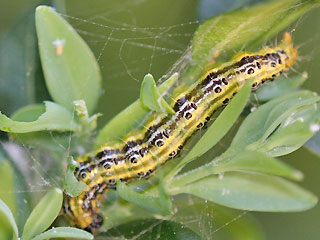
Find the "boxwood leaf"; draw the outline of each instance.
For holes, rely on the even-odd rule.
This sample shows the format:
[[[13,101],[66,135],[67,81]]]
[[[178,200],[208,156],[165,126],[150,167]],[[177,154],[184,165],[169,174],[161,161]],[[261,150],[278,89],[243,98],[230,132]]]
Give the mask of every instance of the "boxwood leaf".
[[[296,114],[306,120],[315,121],[311,118],[317,111],[305,112],[305,108],[314,108],[314,104],[319,101],[319,97],[314,96],[313,92],[305,91],[299,91],[297,92],[293,92],[273,100],[261,106],[249,115],[242,124],[233,140],[231,145],[228,151],[236,152],[245,149],[250,145],[249,149],[254,150],[258,148],[270,137],[286,126],[293,123],[297,120],[294,116]],[[302,139],[297,138],[297,144]],[[302,112],[302,116],[299,112],[299,108]],[[277,156],[275,153],[273,156]]]
[[[18,238],[18,229],[14,218],[12,213],[6,204],[0,199],[0,223],[1,221],[0,231],[8,237],[12,236],[12,239],[17,240]],[[1,231],[6,231],[4,232]]]
[[[9,163],[6,159],[2,159],[1,152],[0,153],[0,184],[1,182],[0,186],[0,197],[9,208],[14,216],[16,216],[16,200],[14,192],[15,188],[14,187],[14,172]]]
[[[47,193],[39,202],[33,210],[27,220],[24,227],[22,236],[22,240],[27,240],[31,239],[35,236],[47,229],[53,222],[58,215],[60,211],[62,205],[63,195],[62,191],[60,189],[54,188]]]
[[[218,168],[214,170],[218,173],[229,171],[245,171],[261,173],[265,174],[274,175],[285,177],[294,180],[302,180],[303,174],[299,171],[294,169],[288,165],[264,153],[256,151],[244,151],[237,154],[230,159],[226,159],[222,161],[214,162],[208,164],[212,168]]]
[[[231,156],[227,156],[223,155],[217,158],[209,163],[205,165],[183,174],[175,177],[170,183],[171,188],[179,186],[183,186],[208,176],[216,174],[221,174],[225,172],[236,171],[254,172],[258,173],[281,176],[294,180],[302,180],[303,174],[299,171],[294,169],[288,165],[276,159],[261,152],[255,151],[243,151]]]
[[[249,144],[248,149],[252,149],[254,148],[259,151],[265,152],[271,156],[280,156],[288,154],[298,149],[314,135],[314,132],[310,128],[310,124],[303,122],[296,122],[281,129],[271,136],[261,145],[257,148],[253,147]]]
[[[31,239],[34,240],[42,240],[54,238],[67,238],[86,239],[92,239],[94,238],[92,234],[88,233],[89,232],[80,229],[69,227],[56,227],[58,228],[53,228],[45,232],[40,234],[33,238]]]
[[[76,32],[60,15],[55,12],[53,8],[45,6],[39,6],[36,10],[36,28],[38,37],[41,61],[45,77],[47,87],[54,101],[65,107],[71,112],[73,109],[73,101],[82,99],[86,102],[89,113],[92,113],[97,104],[101,88],[101,77],[99,67],[93,54],[87,45]]]
[[[181,186],[172,191],[173,194],[184,193],[192,194],[201,198],[209,200],[224,206],[238,209],[254,211],[286,212],[291,211],[301,211],[312,208],[317,202],[317,197],[296,185],[284,179],[277,177],[244,173],[237,173],[225,173],[223,177],[213,176],[207,177],[185,186]]]

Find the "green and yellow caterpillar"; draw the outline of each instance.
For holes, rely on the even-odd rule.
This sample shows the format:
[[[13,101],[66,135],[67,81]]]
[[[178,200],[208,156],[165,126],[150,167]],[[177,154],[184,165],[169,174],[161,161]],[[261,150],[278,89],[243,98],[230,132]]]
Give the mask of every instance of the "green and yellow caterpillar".
[[[79,157],[75,160],[81,165],[76,170],[75,174],[78,180],[87,184],[86,190],[77,197],[65,197],[63,208],[64,213],[74,226],[93,232],[97,231],[102,226],[103,218],[100,214],[99,205],[103,195],[110,189],[115,189],[117,181],[127,182],[149,177],[162,165],[171,159],[176,158],[188,139],[198,130],[204,127],[214,112],[226,105],[248,79],[254,79],[252,89],[254,90],[267,81],[279,76],[281,72],[289,69],[295,62],[297,58],[297,50],[293,47],[291,35],[285,32],[282,42],[275,48],[265,47],[255,53],[239,53],[231,61],[209,71],[186,90],[175,97],[172,104],[175,114],[170,115],[156,112],[147,121],[142,129],[132,131],[124,138],[124,142],[118,143],[106,143],[97,151]]]

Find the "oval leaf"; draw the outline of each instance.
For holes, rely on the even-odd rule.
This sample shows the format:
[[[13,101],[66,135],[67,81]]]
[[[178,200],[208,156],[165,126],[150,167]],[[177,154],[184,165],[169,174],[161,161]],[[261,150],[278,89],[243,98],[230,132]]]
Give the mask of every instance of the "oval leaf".
[[[87,45],[76,32],[60,15],[55,12],[53,8],[45,6],[39,6],[36,10],[36,28],[38,37],[41,61],[47,86],[51,96],[55,101],[65,107],[71,112],[73,109],[73,101],[82,99],[85,100],[89,113],[92,113],[97,104],[98,99],[100,95],[101,85],[101,77],[99,67],[93,54]]]
[[[56,227],[58,228],[53,228],[45,232],[38,235],[31,240],[42,240],[54,238],[67,238],[86,239],[92,239],[94,238],[92,234],[91,234],[86,231],[80,229],[68,227]]]
[[[310,125],[307,123],[298,121],[285,127],[280,129],[272,135],[258,148],[253,147],[254,149],[259,151],[264,152],[271,156],[280,156],[288,154],[298,149],[305,143],[314,135],[314,132],[310,129]],[[248,145],[248,149],[252,149],[252,147]]]
[[[216,174],[221,174],[225,172],[236,171],[243,171],[260,173],[279,176],[286,177],[293,180],[302,180],[303,174],[299,171],[294,169],[288,165],[280,161],[261,152],[248,151],[244,151],[236,154],[232,156],[223,157],[219,157],[215,160],[211,161],[210,163],[176,177],[173,180],[170,184],[171,187],[176,187],[183,186],[187,184],[191,183],[208,176]]]
[[[279,130],[278,128],[280,124],[288,119],[301,107],[310,105],[311,107],[315,102],[319,101],[318,97],[315,97],[313,93],[308,91],[301,91],[297,92],[293,92],[281,97],[275,99],[261,106],[249,115],[242,124],[233,140],[231,145],[228,151],[237,152],[247,148],[250,144],[250,149],[254,150],[258,148],[272,133],[273,135],[275,130]]]
[[[33,210],[27,220],[24,227],[22,236],[22,240],[28,240],[47,229],[53,222],[58,215],[60,211],[62,204],[63,198],[63,194],[60,189],[54,188],[47,193],[40,201]]]
[[[317,202],[317,197],[309,192],[290,182],[281,178],[261,175],[238,173],[227,173],[222,177],[213,176],[205,178],[188,185],[176,189],[173,193],[188,193],[217,203],[221,205],[233,208],[252,211],[263,211],[278,212],[301,211],[312,208]]]
[[[279,176],[286,177],[293,180],[302,180],[303,174],[299,171],[294,169],[288,165],[280,161],[261,152],[245,151],[235,155],[232,159],[221,162],[216,163],[218,164],[208,164],[213,168],[217,168],[214,170],[218,173],[230,171],[247,171]]]

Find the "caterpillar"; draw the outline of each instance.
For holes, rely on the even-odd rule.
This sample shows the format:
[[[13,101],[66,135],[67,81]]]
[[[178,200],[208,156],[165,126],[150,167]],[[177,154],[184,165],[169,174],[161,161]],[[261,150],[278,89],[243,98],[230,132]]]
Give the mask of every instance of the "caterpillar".
[[[168,161],[177,157],[185,144],[194,133],[205,126],[214,112],[226,105],[244,84],[248,80],[253,78],[252,90],[256,89],[265,82],[271,80],[280,75],[282,71],[288,70],[295,62],[298,56],[297,51],[293,46],[292,38],[289,33],[285,33],[282,41],[276,48],[265,47],[255,53],[239,53],[231,61],[209,71],[186,90],[173,97],[172,106],[176,114],[169,115],[164,113],[154,113],[146,122],[143,129],[130,131],[122,143],[105,143],[98,151],[86,154],[76,159],[80,166],[75,170],[75,175],[78,180],[87,184],[86,190],[77,197],[71,197],[66,195],[64,199],[63,210],[66,216],[74,226],[92,232],[98,231],[103,222],[103,217],[99,214],[100,210],[99,206],[102,199],[103,194],[112,189],[116,189],[116,181],[127,182],[149,177],[162,165]]]

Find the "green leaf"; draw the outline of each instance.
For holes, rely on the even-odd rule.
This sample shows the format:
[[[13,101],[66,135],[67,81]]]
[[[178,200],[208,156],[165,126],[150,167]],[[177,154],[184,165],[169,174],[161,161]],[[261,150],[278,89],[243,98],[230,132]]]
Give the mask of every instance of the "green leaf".
[[[12,235],[12,239],[16,240],[17,238],[18,240],[18,229],[14,218],[12,213],[6,204],[0,199],[0,232],[5,231],[4,235],[5,234],[8,236]],[[8,226],[9,224],[10,226]],[[9,229],[7,228],[9,227]]]
[[[103,237],[103,239],[133,239],[140,240],[151,239],[186,240],[202,240],[198,235],[188,228],[180,224],[169,221],[160,220],[152,219],[145,219],[147,220],[129,222],[113,229],[110,229],[107,233],[103,233],[97,236],[97,238]]]
[[[29,116],[36,120],[29,122],[22,122],[14,121],[4,115],[0,113],[0,130],[13,133],[24,133],[38,131],[46,130],[63,131],[75,131],[79,128],[75,123],[71,114],[66,109],[59,105],[53,102],[45,101],[45,107],[46,111],[41,113],[39,104],[33,108],[32,112],[39,115]]]
[[[62,204],[63,198],[63,194],[60,189],[54,188],[47,193],[39,202],[33,210],[30,215],[26,222],[24,227],[22,236],[22,240],[27,240],[31,239],[35,236],[47,229],[53,222],[58,215],[60,211]]]
[[[288,154],[298,149],[314,135],[314,132],[310,129],[310,125],[308,123],[300,122],[295,122],[283,128],[282,128],[270,137],[258,148],[249,145],[247,149],[255,149],[259,151],[265,152],[271,156],[280,156]]]
[[[124,184],[125,183],[119,182],[117,184],[117,191],[119,195],[119,196],[128,201],[135,204],[144,209],[145,209],[150,212],[164,216],[170,215],[172,212],[172,205],[170,200],[170,196],[169,196],[164,188],[162,180],[160,180],[159,189],[159,197],[155,196],[148,195],[136,192],[129,187]]]
[[[142,84],[141,83],[140,98],[141,104],[150,110],[158,112],[161,112],[170,114],[174,114],[175,112],[171,106],[164,100],[159,91],[157,88],[156,84],[152,75],[151,74],[147,74],[144,78]]]
[[[299,171],[294,169],[288,165],[280,161],[261,152],[255,151],[244,151],[237,154],[229,160],[225,160],[220,162],[213,162],[209,164],[211,168],[216,168],[215,171],[219,173],[230,171],[247,171],[280,176],[288,178],[294,180],[302,180],[303,174]]]
[[[40,234],[33,238],[31,239],[34,240],[42,240],[54,238],[67,238],[86,239],[94,239],[93,235],[89,233],[86,231],[80,229],[68,227],[56,227],[58,228],[53,228],[45,232]]]
[[[0,198],[9,208],[14,216],[16,216],[16,200],[14,192],[15,188],[14,187],[14,173],[9,163],[6,159],[1,159],[1,152],[0,154],[0,184],[1,182],[0,186]]]
[[[192,47],[192,58],[195,63],[208,63],[215,53],[218,53],[224,51],[228,52],[241,49],[248,46],[252,48],[259,46],[297,19],[312,8],[318,5],[316,1],[294,0],[283,0],[281,1],[274,1],[264,2],[251,7],[242,9],[214,17],[201,24],[194,35]]]
[[[99,146],[107,141],[117,140],[125,134],[130,130],[138,125],[142,121],[149,111],[144,108],[141,104],[139,99],[133,103],[114,117],[110,122],[106,124],[100,132],[97,138],[96,146]],[[167,92],[175,82],[178,77],[178,73],[172,74],[172,76],[159,86],[158,90],[161,95]]]
[[[299,119],[303,119],[304,122],[309,122],[309,124],[314,121],[311,117],[318,113],[314,107],[314,103],[318,102],[320,98],[315,96],[312,92],[306,91],[297,91],[275,99],[261,106],[249,115],[244,121],[240,127],[228,151],[231,152],[237,152],[246,149],[256,150],[272,137],[276,135],[281,129],[293,123]],[[292,139],[291,144],[303,144],[305,139],[303,138],[299,138],[295,139]],[[286,144],[278,147],[286,148]],[[273,156],[279,156],[276,154],[270,154]]]
[[[241,173],[227,173],[222,177],[210,176],[188,185],[179,187],[174,190],[169,190],[172,194],[187,193],[192,194],[199,197],[219,204],[225,206],[238,209],[254,211],[286,212],[293,211],[301,211],[309,209],[316,205],[317,201],[317,197],[296,185],[286,180],[276,177],[261,175]]]
[[[299,171],[294,169],[288,165],[280,161],[261,152],[253,151],[244,151],[236,154],[232,156],[226,156],[222,155],[209,163],[205,165],[183,174],[174,178],[170,183],[170,187],[172,188],[186,185],[208,176],[216,174],[222,174],[225,172],[235,171],[239,171],[252,172],[285,177],[294,180],[302,180],[303,174]]]
[[[86,102],[89,113],[93,112],[97,104],[101,88],[101,77],[99,67],[93,54],[87,45],[70,25],[50,7],[44,6],[39,6],[36,10],[36,28],[38,37],[41,61],[45,77],[47,87],[54,101],[65,107],[71,112],[73,109],[73,101],[82,99]]]
[[[183,159],[179,164],[174,170],[175,171],[182,166],[200,156],[206,152],[214,146],[229,130],[233,125],[241,113],[246,104],[246,103],[251,91],[252,80],[249,80],[231,101],[214,122],[193,148],[191,150]]]
[[[284,76],[280,78],[275,80],[274,82],[270,82],[269,84],[265,84],[257,89],[256,93],[256,97],[257,97],[259,101],[268,101],[274,98],[282,96],[290,92],[291,92],[299,87],[307,80],[308,76],[307,72],[303,72],[302,74],[290,77],[289,79],[285,77]]]
[[[67,172],[65,173],[64,184],[64,189],[66,193],[72,197],[76,197],[80,195],[87,187],[87,185],[83,182],[79,182],[74,175],[75,168],[80,166],[80,164],[74,160],[73,159],[72,157],[68,157],[68,161],[67,159],[68,165]]]

